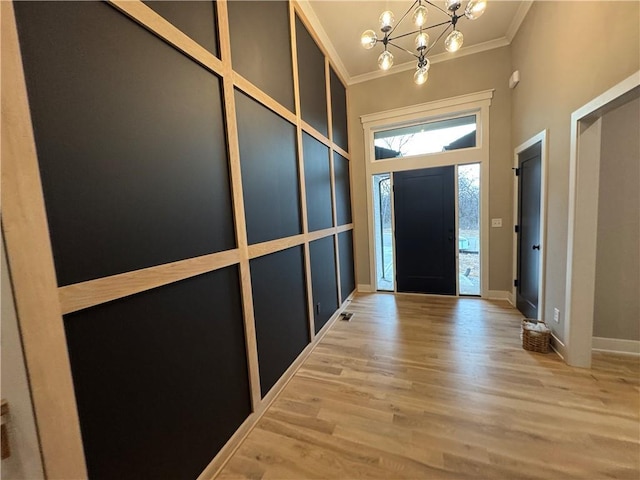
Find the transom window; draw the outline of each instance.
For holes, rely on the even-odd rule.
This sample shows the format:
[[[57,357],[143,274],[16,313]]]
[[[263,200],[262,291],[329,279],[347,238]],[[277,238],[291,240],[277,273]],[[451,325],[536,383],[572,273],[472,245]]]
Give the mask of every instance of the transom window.
[[[375,160],[381,160],[386,159],[428,154],[475,147],[477,143],[476,136],[477,124],[476,115],[455,118],[425,123],[386,130],[374,133]]]

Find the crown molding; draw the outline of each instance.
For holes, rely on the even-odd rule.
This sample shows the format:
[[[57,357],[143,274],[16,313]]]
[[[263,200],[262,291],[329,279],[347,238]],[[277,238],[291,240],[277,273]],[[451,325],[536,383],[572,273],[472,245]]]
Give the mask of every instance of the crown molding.
[[[297,4],[305,15],[327,52],[333,64],[348,85],[352,85],[383,77],[389,75],[415,69],[415,62],[411,61],[394,66],[388,71],[377,70],[363,74],[351,76],[337,52],[331,40],[322,26],[309,0],[296,0]],[[439,63],[509,45],[517,33],[532,5],[535,0],[523,0],[520,5],[504,36],[496,39],[467,47],[464,47],[454,54],[445,52],[433,56],[428,59],[433,64]]]
[[[505,36],[508,40],[510,44],[513,40],[531,7],[533,3],[533,0],[524,0],[520,5],[505,34]]]
[[[464,47],[455,53],[444,52],[428,58],[432,64],[439,63],[456,59],[462,57],[510,45],[510,41],[505,37],[500,38],[467,47]],[[347,78],[349,85],[360,83],[401,72],[415,69],[416,65],[415,61],[410,61],[393,67],[388,71],[378,70]]]

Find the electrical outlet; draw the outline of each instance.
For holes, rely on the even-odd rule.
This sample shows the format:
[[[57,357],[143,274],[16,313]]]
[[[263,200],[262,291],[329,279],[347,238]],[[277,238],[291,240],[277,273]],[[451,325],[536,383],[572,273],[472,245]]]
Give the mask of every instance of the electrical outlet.
[[[559,309],[558,308],[554,308],[554,313],[553,318],[556,323],[559,323],[560,313]]]
[[[491,221],[491,226],[494,228],[498,227],[502,227],[502,218],[493,218]]]

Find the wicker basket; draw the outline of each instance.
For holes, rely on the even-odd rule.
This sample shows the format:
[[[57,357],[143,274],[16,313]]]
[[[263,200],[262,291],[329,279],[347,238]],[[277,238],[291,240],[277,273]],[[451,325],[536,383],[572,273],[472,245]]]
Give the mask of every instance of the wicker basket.
[[[532,324],[543,323],[545,322],[529,319],[522,319],[522,345],[525,350],[541,353],[548,353],[549,349],[550,331],[542,332],[536,331],[529,328]]]

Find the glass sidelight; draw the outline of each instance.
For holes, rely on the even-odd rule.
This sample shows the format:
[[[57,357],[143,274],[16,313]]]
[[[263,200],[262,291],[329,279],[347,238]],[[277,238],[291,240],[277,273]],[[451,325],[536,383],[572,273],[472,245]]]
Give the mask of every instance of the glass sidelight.
[[[373,176],[374,233],[376,256],[376,289],[384,291],[394,291],[394,264],[392,234],[393,236],[392,221],[391,196],[392,191],[390,174],[386,173]]]
[[[480,281],[481,277],[480,264],[480,163],[464,165],[458,166],[458,278],[460,295],[481,295]]]

